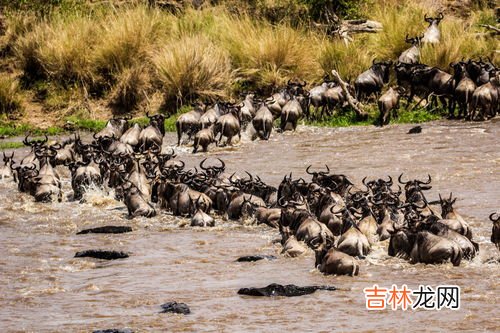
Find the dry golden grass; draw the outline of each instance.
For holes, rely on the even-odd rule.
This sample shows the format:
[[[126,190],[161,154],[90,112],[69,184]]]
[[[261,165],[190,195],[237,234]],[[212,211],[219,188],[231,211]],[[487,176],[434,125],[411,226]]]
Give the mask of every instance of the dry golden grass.
[[[144,65],[138,65],[122,70],[117,79],[117,82],[113,88],[110,95],[110,105],[114,108],[117,113],[127,113],[132,111],[138,107],[145,99],[151,87],[150,78],[150,74],[148,68]]]
[[[107,75],[120,75],[121,71],[131,67],[138,63],[143,63],[152,50],[156,47],[165,30],[165,26],[162,20],[162,14],[157,10],[153,10],[140,6],[132,9],[119,10],[111,15],[107,15],[101,23],[100,36],[99,40],[92,55],[93,57],[92,61],[97,69]]]
[[[162,50],[153,55],[153,61],[158,78],[161,83],[166,100],[172,100],[174,97],[181,105],[183,101],[191,101],[198,98],[207,99],[226,96],[231,83],[233,74],[229,57],[228,52],[216,45],[204,36],[195,36],[193,37],[185,37],[171,42]]]
[[[19,85],[17,81],[10,78],[0,78],[0,115],[4,114],[8,116],[12,115],[13,113],[22,111],[22,99],[20,93]]]
[[[97,41],[98,31],[93,20],[87,17],[75,16],[77,17],[70,17],[58,18],[50,24],[43,25],[46,38],[44,43],[38,46],[36,57],[41,64],[47,76],[60,82],[92,82],[94,77],[93,66],[89,53],[92,47]]]
[[[352,79],[369,67],[373,59],[396,59],[407,46],[403,37],[423,34],[428,24],[423,20],[424,13],[434,14],[435,10],[418,3],[393,0],[377,0],[365,6],[364,13],[367,17],[381,22],[385,28],[381,33],[353,35],[354,41],[348,44],[319,32],[299,27],[293,27],[286,22],[271,24],[265,20],[244,14],[236,15],[222,6],[205,8],[200,10],[188,9],[176,15],[140,4],[133,4],[82,14],[61,12],[49,15],[46,19],[35,22],[19,17],[12,18],[8,33],[0,43],[4,45],[12,45],[17,63],[28,79],[47,79],[64,86],[75,82],[101,91],[100,95],[126,110],[136,108],[141,102],[144,90],[149,90],[153,80],[157,91],[162,91],[168,101],[179,101],[179,105],[197,98],[214,98],[228,95],[242,87],[261,88],[265,90],[282,85],[290,79],[302,79],[310,82],[319,80],[325,74],[336,68],[343,78]],[[477,23],[491,17],[493,11],[485,11],[466,20],[446,16],[441,23],[442,42],[435,47],[425,46],[422,51],[422,62],[447,69],[449,63],[463,57],[494,56],[498,44],[494,38],[477,37]],[[145,78],[151,73],[152,78]]]

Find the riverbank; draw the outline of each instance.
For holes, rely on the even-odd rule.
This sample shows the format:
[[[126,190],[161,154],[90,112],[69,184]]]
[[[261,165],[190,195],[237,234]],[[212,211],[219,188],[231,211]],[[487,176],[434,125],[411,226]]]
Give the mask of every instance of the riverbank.
[[[199,100],[209,103],[217,99],[238,100],[241,92],[253,90],[266,97],[290,80],[306,80],[308,89],[321,81],[324,75],[335,69],[343,78],[352,82],[356,76],[368,68],[374,59],[395,59],[409,46],[405,41],[406,34],[413,36],[421,34],[428,24],[422,18],[443,11],[445,17],[440,24],[443,39],[439,45],[421,47],[421,62],[448,70],[449,63],[464,58],[490,57],[493,64],[498,64],[497,40],[484,31],[482,24],[496,24],[495,11],[487,6],[472,6],[460,11],[453,10],[440,0],[431,4],[389,0],[357,1],[354,9],[344,9],[337,13],[344,18],[364,18],[382,23],[383,30],[372,34],[355,34],[349,43],[331,34],[303,4],[308,1],[287,0],[285,8],[249,8],[239,5],[246,3],[233,0],[220,1],[218,6],[205,5],[197,9],[189,7],[173,12],[161,7],[147,7],[144,1],[108,1],[104,2],[59,0],[41,8],[38,1],[23,1],[23,6],[4,7],[0,34],[0,120],[0,135],[21,135],[30,130],[37,134],[61,132],[68,121],[83,130],[95,130],[103,126],[102,120],[124,114],[139,118],[147,112],[152,113],[176,114],[183,107]],[[321,126],[355,125],[347,116],[314,123]],[[269,13],[281,13],[284,17],[269,17]],[[395,85],[394,72],[388,86]]]
[[[22,141],[1,140],[8,138],[22,136],[29,134],[33,136],[41,136],[46,135],[51,136],[65,134],[76,131],[97,132],[105,127],[107,120],[103,120],[85,119],[72,116],[66,118],[60,125],[53,125],[46,128],[40,128],[27,124],[20,124],[13,121],[4,121],[0,120],[0,150],[18,148],[23,146]],[[323,120],[302,120],[300,124],[319,127],[338,127],[361,126],[372,126],[377,125],[379,114],[377,110],[372,110],[366,120],[359,120],[353,111],[342,111],[333,116],[327,118]],[[424,109],[420,109],[412,111],[402,109],[397,119],[392,119],[390,124],[401,124],[422,123],[442,119],[443,113],[430,112]],[[165,130],[168,132],[175,132],[175,122],[179,115],[189,109],[185,108],[180,112],[165,119]],[[136,123],[144,127],[149,121],[147,117],[137,117],[130,120],[131,125]]]

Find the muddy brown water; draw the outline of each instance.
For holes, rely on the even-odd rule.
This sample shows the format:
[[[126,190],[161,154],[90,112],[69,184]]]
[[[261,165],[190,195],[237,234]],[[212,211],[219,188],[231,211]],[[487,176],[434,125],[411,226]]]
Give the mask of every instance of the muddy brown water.
[[[269,142],[251,142],[245,138],[235,147],[217,148],[206,155],[192,155],[189,148],[177,149],[179,157],[187,161],[187,166],[195,165],[205,156],[222,158],[226,163],[228,172],[246,170],[259,175],[265,181],[277,186],[285,174],[292,172],[294,177],[305,176],[305,168],[310,164],[318,168],[327,163],[333,172],[346,174],[358,184],[364,176],[373,177],[398,176],[402,171],[410,178],[425,178],[429,172],[433,180],[428,197],[434,201],[439,193],[447,194],[451,191],[458,197],[456,208],[472,225],[475,239],[480,245],[480,254],[471,262],[463,262],[460,266],[412,264],[387,256],[387,243],[379,243],[361,264],[360,276],[354,277],[324,276],[314,269],[313,253],[291,260],[280,255],[280,246],[272,242],[279,237],[278,232],[263,226],[217,220],[218,226],[212,229],[194,229],[185,225],[187,221],[175,218],[163,212],[154,218],[127,219],[123,205],[98,191],[89,192],[86,204],[69,202],[38,204],[28,195],[18,193],[14,183],[0,183],[0,241],[2,252],[0,259],[0,327],[2,332],[87,332],[97,329],[130,327],[137,332],[150,331],[280,332],[284,330],[297,332],[364,331],[454,330],[494,332],[500,329],[499,295],[500,291],[500,265],[489,258],[498,259],[499,253],[490,242],[491,225],[487,215],[500,209],[500,120],[495,119],[485,123],[439,122],[424,124],[422,134],[408,135],[409,124],[384,128],[358,127],[336,129],[299,127],[297,132],[272,136]],[[461,309],[456,311],[446,309],[439,311],[366,311],[363,289],[376,283],[383,287],[406,284],[415,290],[419,285],[453,284],[461,287]],[[289,298],[255,298],[236,295],[240,287],[262,287],[274,282],[299,285],[326,284],[338,287],[334,292],[319,291],[311,295]],[[130,258],[108,262],[87,258],[72,258],[77,251],[98,248],[131,252]],[[133,233],[114,235],[91,234],[75,235],[78,230],[108,224],[133,226]],[[186,316],[159,313],[161,304],[173,300],[187,303],[193,312]],[[240,255],[269,254],[278,256],[278,260],[249,263],[234,262]],[[64,177],[65,195],[71,192],[68,178]],[[169,133],[164,145],[172,145],[176,139]]]

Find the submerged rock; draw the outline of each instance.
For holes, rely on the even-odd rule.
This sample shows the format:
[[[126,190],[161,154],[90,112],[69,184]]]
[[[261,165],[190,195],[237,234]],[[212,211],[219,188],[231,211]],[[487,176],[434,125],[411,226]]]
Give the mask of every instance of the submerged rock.
[[[269,260],[273,260],[277,259],[276,256],[270,255],[251,255],[247,256],[243,256],[237,259],[236,261],[239,262],[253,262],[265,259]]]
[[[184,303],[178,303],[174,301],[172,302],[168,302],[164,304],[161,305],[162,309],[163,310],[159,313],[173,313],[182,314],[186,315],[191,313],[191,312],[188,306]]]
[[[76,252],[75,257],[90,257],[100,259],[111,260],[127,258],[129,257],[129,254],[124,252],[119,251],[97,250],[88,250],[84,251]]]
[[[408,134],[418,134],[422,132],[422,128],[421,126],[417,126],[412,128],[408,131]]]
[[[77,235],[83,234],[96,233],[108,233],[115,234],[131,232],[133,228],[126,226],[102,226],[104,227],[99,227],[87,229],[82,230],[77,233]]]
[[[266,287],[260,288],[241,288],[237,293],[241,295],[258,296],[284,296],[289,297],[300,296],[314,293],[317,290],[324,290],[333,291],[337,288],[333,286],[308,286],[300,287],[292,284],[283,286],[283,285],[273,283]]]

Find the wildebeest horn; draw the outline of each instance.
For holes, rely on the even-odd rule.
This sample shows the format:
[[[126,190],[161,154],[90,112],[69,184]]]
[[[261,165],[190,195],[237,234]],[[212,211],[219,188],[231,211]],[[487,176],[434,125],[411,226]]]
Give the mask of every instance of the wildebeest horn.
[[[406,34],[405,39],[406,42],[408,43],[412,42],[410,41],[412,40],[407,37],[410,35]]]
[[[441,11],[438,15],[439,20],[442,20],[444,17],[443,13]]]
[[[393,185],[393,181],[391,176],[389,174],[388,179],[389,177],[389,181],[386,181],[386,183],[389,187]]]
[[[303,83],[301,84],[299,83],[298,85],[301,87],[305,87],[307,85],[307,81],[303,81]]]
[[[278,204],[283,207],[287,206],[288,204],[288,203],[285,199],[285,197],[280,197],[278,200]]]
[[[427,14],[424,14],[424,20],[427,21],[428,19]]]
[[[428,180],[427,182],[417,181],[421,184],[426,184],[424,185],[430,184],[432,180],[430,174],[428,174]]]
[[[306,173],[308,173],[309,175],[313,175],[316,173],[313,172],[311,172],[313,173],[309,172],[309,170],[312,165],[309,165],[306,169]]]
[[[371,190],[370,189],[366,182],[367,177],[365,176],[362,180],[363,186],[364,184],[367,189],[367,190]]]
[[[495,214],[498,214],[494,212],[495,213],[490,214],[489,217],[490,220],[495,223],[499,221],[500,220],[500,216],[499,214],[495,220],[495,216],[494,218]]]
[[[399,183],[404,184],[406,184],[410,182],[408,181],[409,182],[404,182],[402,179],[403,174],[402,172],[398,178]]]
[[[28,141],[29,134],[27,135],[26,135],[25,139],[22,141],[24,145],[29,146],[33,145],[31,144],[32,143]]]
[[[332,214],[336,214],[340,213],[346,209],[344,208],[342,208],[338,211],[334,212],[335,205],[333,205],[330,207],[330,211]]]
[[[250,177],[250,181],[249,179],[250,182],[253,181],[253,176],[247,171],[244,172]]]
[[[220,160],[221,166],[217,168],[221,170],[224,169],[225,169],[225,165],[224,161],[219,158],[218,157],[219,162]]]
[[[210,168],[206,167],[203,166],[204,162],[208,159],[207,158],[203,159],[200,163],[200,167],[201,169],[206,171],[207,170]]]

